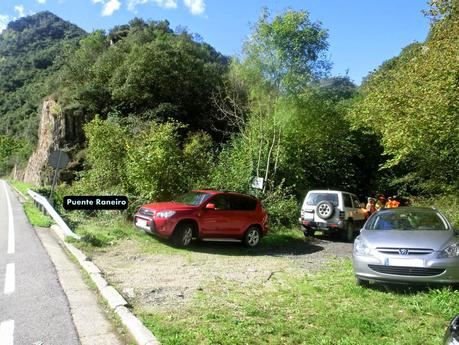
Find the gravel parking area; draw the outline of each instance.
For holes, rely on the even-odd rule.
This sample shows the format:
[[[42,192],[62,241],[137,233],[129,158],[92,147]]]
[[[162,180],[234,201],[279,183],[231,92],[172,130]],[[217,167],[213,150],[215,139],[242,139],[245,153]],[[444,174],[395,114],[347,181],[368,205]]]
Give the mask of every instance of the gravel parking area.
[[[193,297],[198,291],[203,291],[218,284],[225,290],[225,282],[230,281],[239,284],[265,284],[277,273],[301,274],[327,268],[327,263],[337,258],[351,258],[352,244],[315,238],[310,240],[302,239],[295,239],[284,245],[263,245],[253,250],[243,248],[239,243],[200,242],[194,243],[190,248],[178,250],[170,247],[167,243],[155,240],[155,246],[162,247],[155,253],[155,248],[145,251],[145,244],[131,239],[124,240],[106,250],[93,252],[93,260],[104,272],[107,279],[118,288],[134,307],[139,306],[145,311],[172,310],[180,307]]]

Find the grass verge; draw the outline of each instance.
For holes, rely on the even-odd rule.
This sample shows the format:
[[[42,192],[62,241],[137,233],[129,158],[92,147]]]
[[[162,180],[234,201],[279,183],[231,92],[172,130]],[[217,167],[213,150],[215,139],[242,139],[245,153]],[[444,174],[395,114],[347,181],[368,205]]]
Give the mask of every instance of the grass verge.
[[[294,277],[283,274],[275,275],[268,283],[246,287],[230,282],[223,282],[209,286],[184,308],[177,310],[173,313],[161,312],[153,314],[143,312],[140,307],[136,312],[163,344],[343,344],[410,344],[440,344],[448,321],[459,311],[459,292],[446,288],[429,290],[425,289],[404,290],[399,288],[386,289],[380,285],[369,288],[359,287],[355,284],[350,261],[335,262],[332,269],[314,274]]]
[[[32,201],[28,201],[23,204],[24,210],[31,225],[38,227],[42,227],[47,228],[51,226],[54,222],[51,217],[45,215],[40,211],[36,208]]]
[[[40,211],[36,207],[30,199],[24,203],[23,206],[25,212],[30,224],[37,227],[44,227],[46,228],[51,226],[54,222],[51,217],[45,215]],[[29,184],[13,180],[8,180],[8,182],[16,188],[22,193],[27,196],[27,190],[36,187],[31,184]]]
[[[12,185],[22,193],[26,196],[28,196],[27,191],[28,189],[32,189],[37,186],[35,186],[31,184],[26,183],[14,180],[8,180],[8,184],[9,183]]]

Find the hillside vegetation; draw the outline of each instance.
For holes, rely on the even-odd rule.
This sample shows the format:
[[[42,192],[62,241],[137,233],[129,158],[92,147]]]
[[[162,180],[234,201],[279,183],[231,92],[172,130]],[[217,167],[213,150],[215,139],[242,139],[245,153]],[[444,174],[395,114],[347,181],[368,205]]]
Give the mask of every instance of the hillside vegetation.
[[[31,16],[21,18],[8,24],[7,28],[0,35],[0,175],[8,173],[14,163],[24,162],[31,153],[36,142],[40,107],[44,98],[55,90],[57,82],[57,73],[61,67],[65,56],[75,49],[79,41],[86,34],[83,30],[72,24],[63,20],[49,12],[42,12]]]
[[[108,32],[96,31],[80,40],[78,48],[52,69],[57,71],[59,83],[45,83],[29,101],[51,94],[58,101],[65,116],[83,118],[85,137],[80,144],[78,158],[85,163],[72,185],[62,185],[60,193],[124,193],[129,195],[134,207],[148,200],[163,200],[191,188],[218,188],[254,194],[263,198],[274,222],[285,224],[295,219],[297,203],[310,188],[344,189],[354,191],[362,197],[380,192],[408,196],[434,197],[439,194],[457,194],[459,157],[458,78],[458,13],[455,0],[433,1],[431,8],[432,25],[427,41],[408,45],[399,56],[385,62],[368,76],[360,87],[356,87],[347,76],[330,76],[331,61],[327,60],[328,32],[321,24],[310,20],[308,12],[288,10],[277,15],[263,11],[244,44],[241,57],[225,57],[198,37],[183,30],[172,30],[167,21],[146,21],[137,18]],[[2,115],[0,122],[0,162],[10,162],[13,134],[20,131],[6,119],[23,117]],[[252,190],[250,182],[254,176],[265,178],[264,190]],[[0,104],[4,104],[15,91],[5,89],[0,97]],[[13,24],[2,36],[2,41],[11,34],[17,24]],[[27,80],[22,87],[33,84],[35,79]],[[2,174],[11,166],[4,163]]]

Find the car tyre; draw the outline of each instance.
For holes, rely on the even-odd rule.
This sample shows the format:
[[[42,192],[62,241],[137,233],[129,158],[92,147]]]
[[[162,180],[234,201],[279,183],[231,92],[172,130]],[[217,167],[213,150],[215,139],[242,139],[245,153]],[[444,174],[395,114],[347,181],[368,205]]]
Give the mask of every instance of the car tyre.
[[[183,224],[179,224],[174,232],[173,237],[173,244],[177,247],[185,247],[189,246],[193,237],[193,233],[194,229],[193,225],[190,223],[181,223]]]
[[[316,212],[317,216],[325,220],[331,218],[334,213],[334,206],[331,202],[327,201],[324,200],[324,201],[319,202],[316,207]]]
[[[358,278],[356,276],[356,284],[357,286],[368,287],[370,285],[369,281],[364,279]]]
[[[308,228],[304,228],[303,231],[305,237],[314,237],[315,231],[314,229]]]
[[[355,232],[354,225],[353,221],[347,221],[342,233],[342,240],[346,242],[352,243],[354,239],[354,234]]]
[[[256,247],[260,242],[261,240],[261,233],[257,226],[251,226],[246,232],[243,240],[243,244],[247,247],[252,248]]]

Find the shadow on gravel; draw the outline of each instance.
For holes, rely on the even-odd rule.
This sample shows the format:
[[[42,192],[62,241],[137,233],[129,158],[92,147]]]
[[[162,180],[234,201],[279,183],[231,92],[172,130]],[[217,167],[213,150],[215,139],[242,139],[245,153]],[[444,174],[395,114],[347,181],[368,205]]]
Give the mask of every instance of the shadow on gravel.
[[[450,288],[453,291],[459,291],[459,285],[437,284],[415,284],[411,285],[407,284],[396,284],[375,282],[367,286],[367,288],[376,291],[391,293],[402,295],[415,295],[419,293],[427,292],[434,289]]]
[[[276,243],[271,243],[266,237],[258,247],[254,248],[246,248],[241,243],[229,242],[198,241],[194,241],[191,246],[186,249],[190,251],[203,253],[224,255],[237,256],[291,256],[311,254],[323,250],[323,247],[312,243],[305,239],[284,238],[286,239],[276,241]]]

